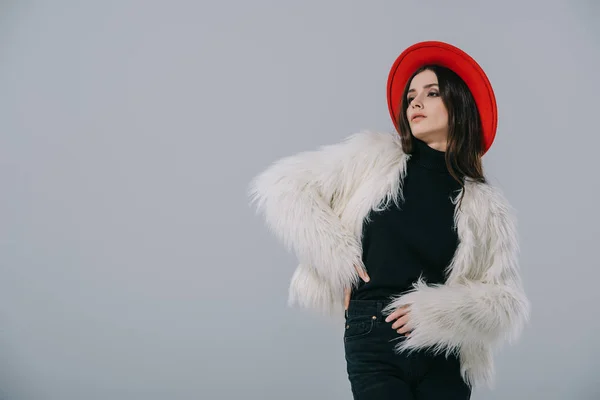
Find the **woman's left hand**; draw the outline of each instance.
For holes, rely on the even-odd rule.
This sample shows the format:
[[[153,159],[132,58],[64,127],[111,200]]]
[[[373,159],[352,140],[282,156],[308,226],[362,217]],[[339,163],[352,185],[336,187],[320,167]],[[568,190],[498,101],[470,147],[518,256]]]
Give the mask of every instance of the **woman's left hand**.
[[[410,319],[410,310],[408,305],[406,305],[396,309],[396,310],[386,317],[385,321],[388,322],[396,320],[391,327],[396,330],[400,334],[406,334],[406,337],[410,335],[410,329],[408,323]]]

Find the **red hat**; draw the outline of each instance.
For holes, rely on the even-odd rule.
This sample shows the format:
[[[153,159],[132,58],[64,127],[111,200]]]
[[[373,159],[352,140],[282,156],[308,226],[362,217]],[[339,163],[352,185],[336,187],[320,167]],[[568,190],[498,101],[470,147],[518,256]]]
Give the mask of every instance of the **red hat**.
[[[490,147],[495,137],[497,125],[497,109],[495,97],[491,84],[483,70],[472,57],[460,49],[449,44],[437,41],[426,41],[414,44],[403,51],[395,61],[390,71],[387,86],[387,96],[389,111],[393,122],[397,130],[400,128],[396,125],[403,101],[402,96],[405,86],[411,76],[419,67],[429,64],[436,64],[451,69],[466,83],[472,94],[479,112],[483,130],[483,155]]]

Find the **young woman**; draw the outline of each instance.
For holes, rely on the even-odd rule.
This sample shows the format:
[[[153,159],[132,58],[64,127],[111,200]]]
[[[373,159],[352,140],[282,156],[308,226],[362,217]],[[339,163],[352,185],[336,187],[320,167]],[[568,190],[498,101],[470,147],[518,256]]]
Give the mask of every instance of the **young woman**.
[[[518,247],[515,213],[500,191],[485,180],[481,160],[494,140],[497,121],[496,103],[491,85],[478,64],[462,50],[442,42],[420,42],[406,49],[395,61],[388,79],[388,107],[398,133],[359,132],[336,144],[282,158],[252,180],[250,198],[264,214],[269,227],[297,254],[300,262],[292,277],[288,302],[345,317],[344,341],[348,375],[354,399],[469,399],[474,385],[493,385],[493,350],[504,341],[517,339],[528,319],[530,306],[522,286],[517,259]]]

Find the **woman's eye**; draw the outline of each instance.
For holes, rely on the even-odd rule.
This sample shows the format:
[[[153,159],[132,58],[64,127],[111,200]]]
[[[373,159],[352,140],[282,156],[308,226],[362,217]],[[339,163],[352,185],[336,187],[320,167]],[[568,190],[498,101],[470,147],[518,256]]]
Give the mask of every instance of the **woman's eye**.
[[[428,93],[428,96],[432,96],[435,97],[439,96],[439,92],[433,91]],[[410,104],[414,99],[414,97],[408,97],[407,99],[407,103]]]

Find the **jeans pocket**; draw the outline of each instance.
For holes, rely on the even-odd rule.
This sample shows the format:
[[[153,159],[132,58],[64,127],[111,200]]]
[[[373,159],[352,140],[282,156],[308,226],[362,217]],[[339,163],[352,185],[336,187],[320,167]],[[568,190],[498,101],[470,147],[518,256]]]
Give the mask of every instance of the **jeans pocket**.
[[[373,329],[375,321],[372,316],[352,316],[354,317],[349,317],[346,321],[344,336],[344,341],[346,342],[360,338],[368,335]]]

